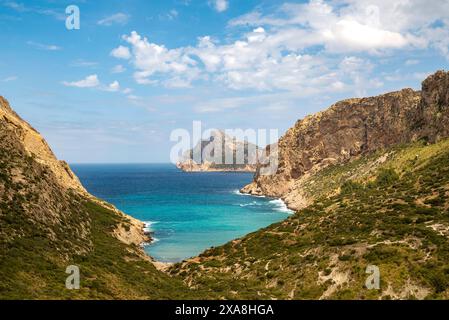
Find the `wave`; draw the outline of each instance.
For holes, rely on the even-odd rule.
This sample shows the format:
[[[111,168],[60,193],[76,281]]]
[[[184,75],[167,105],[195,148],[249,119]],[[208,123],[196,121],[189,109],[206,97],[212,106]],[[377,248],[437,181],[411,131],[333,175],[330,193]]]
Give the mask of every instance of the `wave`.
[[[141,243],[141,246],[144,247],[149,246],[161,240],[157,239],[159,238],[152,237],[150,242],[145,242]]]
[[[241,207],[246,207],[251,206],[249,207],[258,206],[269,206],[275,211],[284,213],[293,214],[294,212],[293,210],[289,209],[284,201],[280,199],[274,199],[267,202],[253,201],[252,202],[237,204]]]
[[[239,204],[240,207],[253,206],[260,206],[265,204],[254,201],[251,201],[253,202],[243,204]]]
[[[157,223],[157,221],[143,221],[144,225],[144,229],[143,227],[144,232],[150,232],[155,231],[152,229],[152,225],[153,225]]]
[[[283,200],[279,199],[277,199],[269,201],[269,203],[275,206],[274,210],[279,211],[277,212],[282,212],[291,214],[295,212],[294,211],[288,208],[286,204]]]

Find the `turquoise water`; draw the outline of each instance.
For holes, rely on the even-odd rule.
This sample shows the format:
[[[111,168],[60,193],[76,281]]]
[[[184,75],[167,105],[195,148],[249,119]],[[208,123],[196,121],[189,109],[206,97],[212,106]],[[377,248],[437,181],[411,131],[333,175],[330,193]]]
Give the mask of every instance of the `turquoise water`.
[[[183,173],[171,164],[138,164],[96,165],[75,165],[71,166],[89,192],[113,204],[121,210],[134,217],[147,223],[148,228],[154,232],[154,242],[145,246],[145,251],[157,260],[167,262],[176,262],[197,255],[211,246],[217,246],[286,218],[291,213],[280,200],[238,194],[238,189],[252,180],[252,174],[246,173]]]

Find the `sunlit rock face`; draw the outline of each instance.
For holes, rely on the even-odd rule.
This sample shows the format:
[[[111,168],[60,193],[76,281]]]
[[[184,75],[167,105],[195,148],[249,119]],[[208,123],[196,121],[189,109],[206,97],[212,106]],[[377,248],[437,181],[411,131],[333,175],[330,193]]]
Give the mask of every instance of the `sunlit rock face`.
[[[346,162],[368,153],[397,144],[409,142],[419,139],[425,139],[431,142],[449,136],[449,72],[439,71],[422,81],[422,91],[406,89],[373,97],[342,100],[336,103],[325,110],[300,120],[281,137],[278,143],[278,155],[279,162],[277,172],[272,175],[260,175],[256,172],[254,181],[243,188],[242,192],[259,195],[265,195],[283,198],[291,208],[300,209],[312,201],[302,193],[300,186],[302,178],[332,164]]]

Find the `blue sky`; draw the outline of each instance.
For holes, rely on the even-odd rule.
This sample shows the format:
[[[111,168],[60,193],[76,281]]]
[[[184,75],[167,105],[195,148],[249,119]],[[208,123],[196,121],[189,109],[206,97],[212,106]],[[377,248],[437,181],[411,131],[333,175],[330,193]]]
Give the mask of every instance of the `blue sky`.
[[[448,69],[449,55],[449,1],[400,0],[396,1],[373,0],[297,1],[184,0],[150,1],[146,0],[22,1],[1,0],[0,5],[0,94],[7,98],[14,109],[44,135],[59,158],[74,162],[169,162],[170,149],[174,143],[169,140],[170,132],[177,128],[191,129],[193,120],[202,120],[204,128],[279,129],[281,134],[305,115],[324,109],[338,100],[356,96],[374,95],[407,87],[418,89],[425,76],[439,69]],[[65,26],[65,7],[76,4],[80,9],[81,29],[68,31]]]

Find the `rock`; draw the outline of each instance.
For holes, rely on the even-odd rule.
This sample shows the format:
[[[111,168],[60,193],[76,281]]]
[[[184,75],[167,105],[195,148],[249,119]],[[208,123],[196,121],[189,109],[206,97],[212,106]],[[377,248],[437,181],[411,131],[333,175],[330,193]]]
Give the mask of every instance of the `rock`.
[[[186,151],[176,164],[178,168],[186,172],[200,172],[204,171],[215,172],[232,172],[236,171],[241,172],[255,172],[257,165],[259,153],[262,151],[257,146],[248,142],[239,141],[219,130],[214,130],[211,134],[210,138],[206,140],[202,140],[192,149]],[[241,152],[243,157],[242,161],[237,161],[237,152]],[[232,161],[227,160],[225,155],[231,155]]]
[[[408,89],[367,98],[348,99],[336,103],[326,110],[300,120],[281,137],[278,143],[278,154],[279,165],[276,173],[272,175],[260,175],[258,167],[253,182],[240,190],[245,193],[283,198],[291,209],[299,209],[308,205],[312,201],[298,187],[298,181],[307,174],[312,174],[332,164],[340,163],[352,160],[362,155],[397,144],[411,142],[421,138],[433,142],[449,135],[449,72],[438,71],[423,82],[421,92]]]

